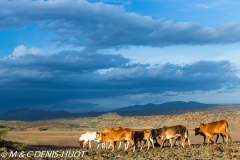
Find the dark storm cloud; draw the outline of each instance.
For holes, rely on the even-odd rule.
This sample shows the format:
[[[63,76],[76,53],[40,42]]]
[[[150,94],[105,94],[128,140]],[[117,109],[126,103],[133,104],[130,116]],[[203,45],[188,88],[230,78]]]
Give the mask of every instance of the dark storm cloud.
[[[57,54],[50,55],[38,54],[27,54],[23,56],[13,57],[10,56],[1,60],[0,59],[1,65],[5,68],[12,68],[16,70],[17,68],[22,69],[28,70],[32,70],[33,67],[35,71],[42,71],[53,72],[57,71],[68,72],[73,72],[84,73],[93,71],[101,69],[107,69],[112,67],[114,68],[119,67],[123,67],[128,63],[130,62],[130,59],[122,57],[121,55],[102,54],[96,53],[84,53],[76,51],[64,51]]]
[[[23,107],[29,107],[36,106],[34,107],[52,106],[52,108],[64,106],[66,107],[66,101],[70,104],[74,99],[91,97],[91,90],[96,91],[103,81],[101,75],[96,72],[97,70],[122,67],[126,68],[130,60],[119,55],[115,55],[94,53],[83,53],[75,51],[64,51],[53,55],[41,54],[34,54],[24,53],[28,51],[23,46],[19,46],[21,53],[18,52],[0,60],[0,96],[1,98],[0,105],[7,109],[9,106],[22,108]],[[91,105],[83,105],[79,102],[74,105],[84,106],[88,108]]]
[[[204,25],[188,22],[174,22],[161,19],[156,20],[146,16],[141,16],[135,13],[126,13],[122,7],[101,3],[90,3],[86,1],[64,0],[66,1],[22,1],[6,1],[0,2],[0,8],[1,12],[0,17],[0,28],[9,28],[19,26],[33,25],[39,28],[53,32],[54,34],[51,39],[52,41],[56,42],[60,45],[64,45],[68,44],[76,46],[82,46],[89,50],[94,50],[106,48],[116,48],[134,45],[160,47],[172,45],[177,45],[186,44],[191,45],[214,44],[222,44],[235,43],[240,41],[240,36],[235,36],[240,34],[240,23],[230,23],[212,27],[202,26]]]
[[[112,71],[108,76],[109,80],[115,81],[124,86],[126,84],[127,88],[143,93],[161,93],[167,91],[175,91],[179,92],[186,91],[203,90],[207,91],[211,90],[218,89],[228,84],[232,84],[239,85],[239,78],[237,77],[238,71],[236,67],[228,61],[222,61],[218,62],[214,61],[200,61],[195,63],[182,66],[168,63],[155,68],[137,67],[129,69],[117,69]],[[124,83],[119,83],[122,81]]]
[[[167,91],[172,91],[179,92],[200,90],[207,91],[221,88],[225,86],[230,86],[239,85],[239,79],[237,75],[238,72],[234,65],[227,61],[201,61],[191,64],[181,66],[169,63],[166,64],[153,66],[140,64],[129,64],[130,60],[119,55],[112,55],[95,53],[93,54],[82,54],[76,51],[65,51],[53,55],[29,54],[17,57],[10,56],[0,60],[0,98],[1,96],[0,106],[4,106],[2,111],[10,109],[27,107],[38,108],[45,108],[53,110],[66,107],[71,103],[69,110],[74,110],[71,106],[77,106],[78,110],[85,111],[93,110],[98,104],[84,104],[84,100],[100,98],[112,98],[123,95],[149,93],[154,94],[163,93]],[[102,69],[111,69],[101,74],[98,71]]]

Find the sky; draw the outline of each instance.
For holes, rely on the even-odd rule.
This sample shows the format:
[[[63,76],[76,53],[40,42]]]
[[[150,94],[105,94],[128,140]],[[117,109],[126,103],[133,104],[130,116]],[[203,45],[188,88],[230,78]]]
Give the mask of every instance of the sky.
[[[175,101],[194,101],[213,104],[240,104],[240,1],[214,0],[106,0],[101,1],[95,0],[0,0],[0,7],[0,113],[22,108],[39,109],[52,111],[61,110],[72,112],[105,111],[127,106],[151,103],[158,104]]]

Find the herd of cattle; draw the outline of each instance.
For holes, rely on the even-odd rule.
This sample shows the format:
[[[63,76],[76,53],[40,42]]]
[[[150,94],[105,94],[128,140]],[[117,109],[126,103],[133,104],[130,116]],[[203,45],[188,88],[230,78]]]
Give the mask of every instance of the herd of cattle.
[[[130,142],[134,153],[136,147],[138,143],[144,141],[144,145],[141,146],[141,150],[145,145],[147,141],[148,150],[151,144],[154,149],[157,145],[162,148],[164,144],[169,145],[169,143],[172,148],[173,144],[172,139],[176,138],[174,145],[181,143],[183,149],[186,142],[188,142],[189,147],[191,147],[190,140],[188,135],[188,131],[186,127],[181,125],[174,126],[169,127],[165,126],[162,128],[147,130],[134,131],[129,128],[118,127],[112,128],[105,128],[104,130],[96,132],[87,132],[80,135],[79,139],[80,147],[84,147],[89,144],[89,150],[91,147],[91,141],[99,142],[98,143],[97,149],[101,143],[102,148],[110,148],[112,145],[112,152],[114,152],[114,148],[116,144],[116,142],[120,142],[118,148],[120,148],[122,141],[125,145],[125,152],[128,148]],[[228,123],[224,120],[220,120],[212,123],[204,124],[202,123],[199,128],[195,128],[195,135],[202,135],[204,138],[204,145],[206,137],[208,138],[207,144],[208,146],[211,140],[215,145],[218,138],[220,134],[224,140],[224,136],[225,138],[226,145],[228,145],[228,141],[232,142],[231,138],[228,131]],[[161,143],[159,144],[157,139],[161,139]],[[217,135],[217,139],[215,141],[214,135]],[[106,145],[110,143],[108,147]]]

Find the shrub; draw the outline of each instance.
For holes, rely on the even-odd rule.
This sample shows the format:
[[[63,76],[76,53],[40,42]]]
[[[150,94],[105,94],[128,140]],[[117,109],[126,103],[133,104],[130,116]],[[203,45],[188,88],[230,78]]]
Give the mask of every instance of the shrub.
[[[16,143],[12,145],[13,148],[17,150],[22,151],[27,150],[29,148],[29,144],[23,143],[24,144],[18,143]]]
[[[8,129],[1,129],[0,132],[0,146],[3,146],[5,141],[1,138],[4,138],[4,135],[5,137],[8,131]]]
[[[7,134],[8,130],[9,129],[1,129],[0,132],[0,139],[1,139]]]

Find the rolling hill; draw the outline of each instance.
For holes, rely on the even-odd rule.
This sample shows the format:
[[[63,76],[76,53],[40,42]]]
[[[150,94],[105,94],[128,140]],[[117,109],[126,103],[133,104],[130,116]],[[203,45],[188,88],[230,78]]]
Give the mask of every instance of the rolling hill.
[[[189,112],[210,111],[220,111],[222,110],[227,111],[232,110],[228,107],[230,106],[226,107],[212,104],[206,104],[192,101],[188,102],[176,101],[175,102],[171,102],[160,104],[151,104],[151,103],[144,105],[137,105],[126,107],[124,107],[117,109],[105,112],[98,112],[76,113],[72,113],[65,111],[56,111],[34,110],[26,108],[15,110],[4,113],[0,115],[0,120],[17,120],[28,121],[45,120],[50,119],[69,118],[92,117],[97,117],[101,115],[105,114],[109,112],[116,112],[118,115],[123,116],[143,116],[158,115],[177,114],[181,114]],[[231,107],[235,107],[234,110],[238,110],[240,108],[239,105],[231,106]]]

